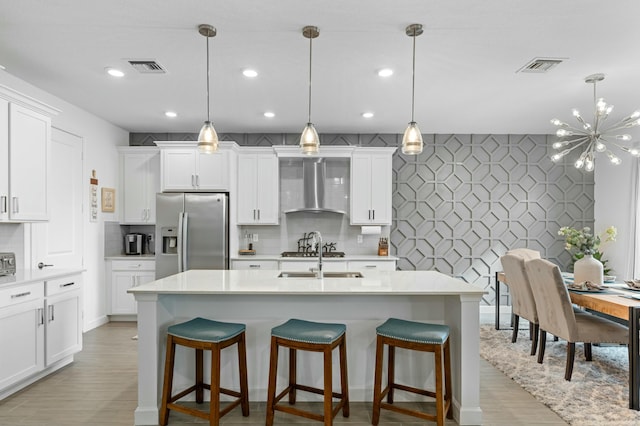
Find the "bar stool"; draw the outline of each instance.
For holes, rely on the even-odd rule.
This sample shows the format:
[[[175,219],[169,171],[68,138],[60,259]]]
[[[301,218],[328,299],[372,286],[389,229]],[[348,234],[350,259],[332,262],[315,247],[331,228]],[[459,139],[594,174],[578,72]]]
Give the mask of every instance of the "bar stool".
[[[219,424],[219,419],[240,404],[244,417],[249,415],[248,387],[245,333],[245,324],[240,324],[219,322],[198,317],[186,322],[169,326],[168,332],[163,391],[159,425],[167,425],[170,410],[176,411],[209,420],[211,426]],[[172,396],[174,360],[176,344],[195,349],[196,373],[195,384],[187,389]],[[227,389],[220,387],[220,358],[221,350],[238,343],[238,353],[240,384],[240,392]],[[178,404],[176,401],[195,390],[197,403],[203,403],[204,388],[210,390],[210,404],[208,412]],[[211,373],[210,384],[203,383],[203,350],[211,350]],[[226,394],[237,398],[221,411],[220,409],[220,394]]]
[[[295,319],[290,319],[285,323],[272,329],[268,391],[266,426],[273,426],[275,410],[319,421],[323,421],[325,425],[332,425],[333,419],[342,408],[344,418],[349,416],[349,407],[347,373],[346,344],[346,325],[340,324],[311,322]],[[324,353],[324,389],[298,384],[296,378],[296,350],[319,352]],[[296,403],[296,390],[304,391],[324,395],[323,415],[318,414],[288,406],[277,404],[287,393],[290,406]],[[289,348],[289,384],[283,391],[276,396],[276,389],[278,358],[278,350],[280,346]],[[334,393],[332,387],[332,350],[339,346],[341,393]],[[339,398],[339,402],[334,409],[332,398]]]
[[[427,420],[436,421],[438,426],[444,425],[444,417],[452,418],[453,414],[451,410],[451,371],[449,340],[449,327],[445,325],[422,323],[391,318],[377,328],[376,363],[374,385],[374,398],[372,424],[377,425],[380,418],[380,409],[382,408]],[[426,352],[433,352],[435,356],[435,380],[436,388],[435,392],[396,383],[394,375],[395,347]],[[395,389],[436,398],[436,415],[408,409],[393,405],[394,388]],[[388,345],[388,383],[385,389],[381,391],[384,345]],[[443,394],[443,366],[444,368],[445,391]],[[387,402],[381,402],[386,395]]]

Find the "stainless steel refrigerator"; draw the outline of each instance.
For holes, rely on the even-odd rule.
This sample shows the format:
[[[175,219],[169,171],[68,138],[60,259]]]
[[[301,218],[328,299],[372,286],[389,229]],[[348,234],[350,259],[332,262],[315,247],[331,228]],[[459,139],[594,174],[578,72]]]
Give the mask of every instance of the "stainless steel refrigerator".
[[[161,278],[191,269],[229,269],[229,258],[228,237],[229,233],[228,214],[228,195],[223,193],[157,193],[156,198],[156,279]]]

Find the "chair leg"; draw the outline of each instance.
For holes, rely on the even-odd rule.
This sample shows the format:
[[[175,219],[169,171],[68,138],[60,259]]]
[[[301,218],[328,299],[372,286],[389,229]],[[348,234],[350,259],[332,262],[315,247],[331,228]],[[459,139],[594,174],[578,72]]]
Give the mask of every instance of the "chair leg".
[[[452,399],[451,368],[451,361],[449,339],[447,339],[444,344],[444,362],[445,374],[445,398],[444,396],[445,403],[449,401],[449,408],[446,414],[447,419],[453,419],[453,410],[451,404]]]
[[[571,379],[574,362],[575,352],[575,343],[573,342],[567,342],[567,355],[565,373],[565,380],[570,381]]]
[[[210,426],[215,426],[219,425],[220,417],[220,360],[221,350],[219,344],[211,344],[211,366],[210,389],[210,399],[209,418]]]
[[[540,324],[533,324],[532,330],[532,337],[531,350],[530,355],[533,356],[536,354],[537,347],[538,343],[539,325]]]
[[[517,340],[518,331],[519,327],[519,316],[514,314],[512,314],[513,316],[513,324],[512,343],[515,343]]]
[[[585,356],[586,361],[592,361],[592,344],[590,343],[585,342],[584,344],[584,348]]]
[[[249,416],[249,398],[247,365],[246,354],[246,342],[245,333],[243,333],[238,343],[238,355],[239,369],[240,381],[241,403],[241,407],[243,416],[245,417]]]
[[[534,325],[530,320],[529,323],[529,339],[532,340],[533,340],[534,336]]]
[[[392,405],[393,401],[395,380],[395,373],[394,369],[395,363],[395,346],[391,345],[388,345],[388,384],[389,390],[387,396],[387,402]]]
[[[172,335],[168,335],[166,346],[166,352],[165,365],[164,380],[162,400],[159,423],[162,426],[166,426],[168,422],[169,412],[167,407],[168,402],[172,395],[172,389],[173,373],[175,353],[175,344]]]
[[[333,391],[332,386],[332,351],[331,347],[327,347],[323,352],[324,364],[324,402],[323,417],[325,426],[332,426],[333,422],[332,409],[332,395]]]
[[[278,347],[275,336],[272,336],[271,340],[270,359],[267,406],[266,409],[266,426],[272,426],[274,422],[274,409],[276,389],[277,370],[278,360]]]
[[[343,413],[343,417],[347,418],[350,414],[349,405],[348,378],[347,361],[346,339],[345,337],[339,347],[340,366],[341,386],[341,392],[344,403],[342,410]]]
[[[539,329],[539,344],[538,357],[537,362],[541,364],[543,363],[544,356],[546,345],[546,331],[542,329]]]
[[[434,352],[435,362],[435,377],[436,399],[436,420],[438,426],[444,426],[444,409],[443,376],[442,378],[443,372],[442,347],[440,349]]]
[[[201,404],[203,401],[204,390],[203,367],[203,349],[195,349],[195,368],[196,384],[195,382],[196,389],[195,391],[196,403]]]
[[[384,351],[384,347],[381,336],[377,336],[376,345],[375,370],[374,383],[373,407],[372,420],[372,425],[377,426],[379,422],[382,396],[381,395],[382,389],[381,385],[382,381],[383,355]]]
[[[296,401],[296,388],[295,388],[297,377],[297,354],[296,349],[289,348],[289,384],[290,390],[288,396],[289,404],[293,405]]]

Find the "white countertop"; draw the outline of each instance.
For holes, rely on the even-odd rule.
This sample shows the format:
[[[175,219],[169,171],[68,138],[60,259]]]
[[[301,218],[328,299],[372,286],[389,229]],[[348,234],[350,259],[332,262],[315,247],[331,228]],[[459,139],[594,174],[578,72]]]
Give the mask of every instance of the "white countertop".
[[[349,294],[394,295],[479,295],[487,293],[484,289],[435,271],[360,271],[364,278],[277,278],[281,271],[275,270],[191,270],[129,289],[128,292],[136,295],[145,294],[173,294],[178,295],[201,294],[266,294],[345,295]]]
[[[135,255],[126,255],[120,254],[122,255],[105,256],[105,260],[141,260],[154,261],[155,259],[155,255],[153,254]]]
[[[43,269],[18,269],[15,275],[0,276],[0,287],[12,285],[18,285],[33,282],[49,280],[61,277],[82,273],[85,270],[80,268],[76,269],[55,269],[45,268]]]
[[[288,261],[317,261],[319,257],[284,257],[279,254],[275,254],[273,255],[242,255],[232,256],[230,260],[245,260],[249,261],[254,260],[265,260]],[[331,262],[332,261],[352,261],[356,260],[371,261],[395,261],[400,260],[394,256],[361,255],[347,255],[343,257],[329,257],[323,256],[323,261]]]

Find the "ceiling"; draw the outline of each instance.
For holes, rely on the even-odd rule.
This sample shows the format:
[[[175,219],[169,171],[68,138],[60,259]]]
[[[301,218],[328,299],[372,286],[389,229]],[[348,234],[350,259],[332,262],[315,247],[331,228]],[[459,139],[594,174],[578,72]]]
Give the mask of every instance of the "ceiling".
[[[611,119],[621,118],[640,107],[639,2],[634,0],[614,1],[573,0],[470,0],[448,1],[406,0],[191,0],[187,1],[147,0],[72,1],[64,0],[0,0],[0,64],[10,73],[131,132],[197,132],[206,118],[206,40],[197,31],[198,23],[216,26],[218,35],[211,39],[211,116],[218,133],[259,133],[301,132],[307,120],[308,97],[309,41],[301,35],[304,25],[317,25],[321,35],[313,41],[312,121],[320,133],[402,133],[411,117],[412,39],[405,34],[407,24],[423,23],[425,32],[416,39],[415,118],[423,133],[523,134],[552,133],[555,128],[548,122],[553,116],[570,122],[573,106],[589,118],[593,105],[593,89],[583,79],[594,72],[607,75],[598,86],[598,95],[616,106]],[[516,72],[535,57],[562,58],[563,62],[546,73],[520,73]],[[160,75],[138,73],[128,63],[129,59],[154,59],[168,71]],[[127,75],[117,80],[105,74],[105,67],[121,68]],[[380,68],[393,68],[394,75],[385,79],[376,75]],[[259,71],[258,77],[250,79],[241,74],[246,67]],[[171,120],[163,115],[169,109],[179,115]],[[376,114],[367,120],[360,115],[367,110]],[[275,118],[264,118],[265,110],[275,112]]]

